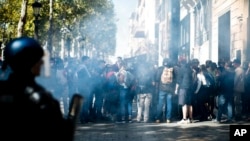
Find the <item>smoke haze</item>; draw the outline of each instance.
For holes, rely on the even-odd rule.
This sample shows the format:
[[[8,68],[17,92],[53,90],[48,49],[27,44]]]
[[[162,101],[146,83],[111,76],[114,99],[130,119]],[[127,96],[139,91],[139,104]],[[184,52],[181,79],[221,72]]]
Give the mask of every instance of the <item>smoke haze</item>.
[[[128,54],[129,52],[128,44],[129,38],[129,28],[128,30],[129,24],[128,26],[130,16],[133,11],[135,11],[137,4],[137,0],[113,0],[115,7],[115,13],[118,21],[117,22],[117,32],[116,39],[117,37],[116,52],[116,56],[123,56]]]

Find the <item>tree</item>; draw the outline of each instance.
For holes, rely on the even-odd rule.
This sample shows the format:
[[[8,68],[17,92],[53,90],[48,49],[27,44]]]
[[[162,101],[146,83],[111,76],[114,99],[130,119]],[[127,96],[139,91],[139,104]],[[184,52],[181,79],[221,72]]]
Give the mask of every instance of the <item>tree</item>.
[[[22,36],[24,28],[24,26],[26,22],[27,7],[28,1],[30,0],[22,0],[21,13],[18,25],[18,32],[17,37],[18,37]]]
[[[106,0],[96,0],[92,3],[91,7],[92,6],[94,12],[87,16],[84,20],[84,22],[86,26],[84,29],[83,34],[89,38],[89,42],[100,52],[112,55],[115,53],[115,45],[116,27],[115,22],[114,6],[112,1]]]
[[[53,3],[54,5],[53,0],[50,0],[49,7],[49,24],[48,33],[47,44],[47,48],[50,53],[52,53],[52,46],[53,44],[52,45],[53,37],[52,35],[53,31],[52,33],[53,29]]]
[[[80,35],[86,39],[85,42],[96,48],[100,52],[104,52],[110,54],[114,54],[115,44],[115,38],[116,30],[114,8],[113,2],[110,0],[52,0],[40,0],[43,6],[42,6],[40,15],[39,20],[39,40],[43,45],[48,42],[48,46],[59,47],[62,34],[60,31],[62,27],[66,26],[70,31],[70,38],[74,39]],[[7,23],[8,27],[8,33],[12,33],[12,37],[21,36],[34,36],[34,26],[33,19],[34,19],[32,7],[33,0],[7,0],[0,9],[1,20],[0,21],[0,29],[3,33],[4,29],[3,23]]]
[[[21,2],[19,1],[14,2],[10,0],[5,0],[5,2],[0,4],[0,32],[2,36],[2,38],[1,40],[5,39],[5,41],[3,42],[10,40],[10,38],[16,37],[17,33],[17,27],[16,25],[18,24],[19,16],[20,11],[18,11],[20,8],[19,3],[21,6]]]

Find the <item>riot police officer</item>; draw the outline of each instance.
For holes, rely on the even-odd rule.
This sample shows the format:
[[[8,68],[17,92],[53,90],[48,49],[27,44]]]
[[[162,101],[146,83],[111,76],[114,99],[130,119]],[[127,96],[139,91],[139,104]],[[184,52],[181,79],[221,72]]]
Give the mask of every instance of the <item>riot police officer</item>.
[[[44,50],[37,41],[32,38],[26,37],[20,37],[13,40],[9,42],[4,50],[4,60],[5,64],[11,68],[11,73],[6,81],[0,81],[0,127],[1,141],[7,140],[10,141],[18,139],[18,140],[31,141],[42,141],[49,140],[47,141],[60,140],[73,140],[73,135],[74,131],[72,122],[68,119],[64,118],[62,114],[60,109],[59,102],[48,92],[42,87],[35,82],[35,78],[40,75],[40,71],[43,63]]]

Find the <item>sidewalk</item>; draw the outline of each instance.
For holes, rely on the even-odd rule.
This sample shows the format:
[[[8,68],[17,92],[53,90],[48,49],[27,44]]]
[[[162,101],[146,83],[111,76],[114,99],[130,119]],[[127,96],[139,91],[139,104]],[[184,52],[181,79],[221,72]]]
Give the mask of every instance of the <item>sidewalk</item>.
[[[189,124],[181,125],[177,124],[176,122],[168,124],[166,123],[129,123],[121,124],[111,123],[105,124],[107,123],[93,124],[79,125],[77,129],[75,137],[75,141],[229,141],[229,124],[221,124],[213,123],[210,121],[205,121],[203,122],[198,122]],[[236,124],[250,124],[249,122],[237,122]]]

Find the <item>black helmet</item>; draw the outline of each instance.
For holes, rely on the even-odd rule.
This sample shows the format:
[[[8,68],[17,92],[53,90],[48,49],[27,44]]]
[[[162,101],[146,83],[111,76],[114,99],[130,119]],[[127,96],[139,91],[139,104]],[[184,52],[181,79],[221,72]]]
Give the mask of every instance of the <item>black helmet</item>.
[[[43,57],[44,53],[43,49],[41,46],[35,39],[27,37],[19,37],[21,38],[12,39],[14,40],[10,41],[4,49],[4,60],[11,68],[14,72],[17,71],[25,71],[29,70]]]

